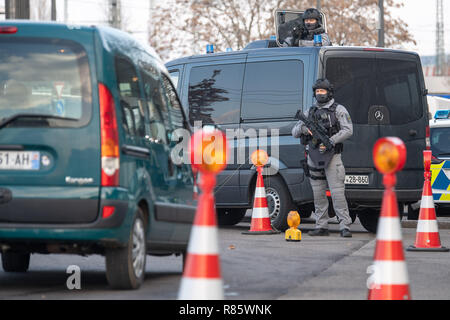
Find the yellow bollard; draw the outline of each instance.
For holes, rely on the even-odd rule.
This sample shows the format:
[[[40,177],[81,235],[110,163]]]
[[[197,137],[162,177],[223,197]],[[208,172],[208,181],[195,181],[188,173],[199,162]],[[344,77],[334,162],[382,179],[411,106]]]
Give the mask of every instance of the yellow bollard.
[[[300,223],[300,217],[297,211],[290,211],[288,215],[287,220],[288,224],[290,227],[285,233],[285,240],[287,241],[291,241],[296,242],[301,241],[301,231],[297,229]]]

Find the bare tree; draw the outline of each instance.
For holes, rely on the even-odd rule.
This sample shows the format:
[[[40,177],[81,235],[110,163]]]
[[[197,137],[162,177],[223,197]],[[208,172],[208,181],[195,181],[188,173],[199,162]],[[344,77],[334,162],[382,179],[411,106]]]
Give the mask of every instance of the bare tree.
[[[218,51],[223,51],[228,47],[239,50],[245,47],[249,42],[259,39],[265,39],[275,34],[275,30],[273,13],[276,8],[291,9],[304,9],[315,6],[316,0],[169,0],[161,1],[154,5],[149,24],[149,42],[164,59],[170,59],[184,55],[205,52],[205,44],[214,44]],[[377,35],[376,24],[378,16],[377,0],[323,0],[321,10],[326,14],[329,35],[334,44],[357,45],[370,45],[375,46],[377,42]],[[409,42],[415,43],[405,24],[401,19],[393,17],[390,11],[391,7],[400,7],[404,4],[394,0],[386,0],[385,9],[385,40],[386,46],[397,47]]]
[[[30,0],[30,6],[31,10],[30,11],[31,19],[34,20],[42,21],[46,21],[51,19],[51,8],[50,6],[51,2],[47,0]]]

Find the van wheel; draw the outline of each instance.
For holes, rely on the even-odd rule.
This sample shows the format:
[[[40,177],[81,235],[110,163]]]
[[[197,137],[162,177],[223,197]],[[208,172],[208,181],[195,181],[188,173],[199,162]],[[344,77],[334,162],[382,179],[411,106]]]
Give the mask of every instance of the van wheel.
[[[309,203],[307,204],[303,204],[298,206],[298,212],[300,216],[300,218],[307,218],[311,217],[311,216],[314,211],[314,205],[313,203]]]
[[[296,209],[288,190],[283,181],[281,177],[277,176],[268,176],[264,178],[264,184],[265,188],[269,214],[271,221],[272,226],[276,229],[281,231],[285,231],[289,227],[287,223],[287,218],[289,211]]]
[[[12,252],[8,251],[2,253],[2,262],[3,270],[6,272],[27,272],[27,271],[29,267],[30,257],[30,253],[24,252]]]
[[[334,210],[334,208],[331,200],[329,200],[328,215],[331,218],[336,217],[336,218],[338,222],[340,221],[338,216],[336,214]],[[350,210],[349,208],[349,215],[351,219],[352,225],[355,221],[357,216],[357,214],[354,210]]]
[[[378,221],[380,213],[379,210],[370,208],[366,208],[358,212],[358,216],[361,223],[364,228],[368,231],[372,233],[376,233],[377,231]]]
[[[413,208],[412,204],[408,204],[407,209],[407,219],[410,220],[418,220],[419,217],[420,207],[416,209]]]
[[[246,208],[236,208],[228,209],[230,208],[225,209],[221,208],[217,209],[217,213],[218,223],[219,226],[229,226],[234,225],[240,222],[245,215],[247,210]]]
[[[145,277],[146,255],[146,230],[145,221],[141,209],[138,209],[131,230],[127,246],[123,248],[110,248],[106,250],[106,275],[109,285],[114,289],[138,289],[143,282]]]
[[[355,221],[357,216],[357,212],[353,210],[349,210],[349,213],[352,223],[356,222]]]

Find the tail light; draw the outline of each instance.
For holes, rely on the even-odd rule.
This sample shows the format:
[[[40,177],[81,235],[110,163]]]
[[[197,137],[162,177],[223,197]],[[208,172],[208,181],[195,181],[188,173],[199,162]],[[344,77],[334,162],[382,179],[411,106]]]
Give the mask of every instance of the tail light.
[[[98,88],[99,92],[100,114],[101,140],[101,186],[119,186],[119,176],[120,162],[118,133],[117,120],[113,96],[107,87],[103,84],[99,83]]]
[[[14,26],[0,26],[0,34],[15,34],[18,30],[18,28]]]
[[[431,149],[430,134],[430,127],[428,126],[426,126],[426,149],[429,150]]]
[[[107,218],[111,217],[115,212],[115,207],[113,206],[104,206],[102,210],[102,218],[106,219]]]

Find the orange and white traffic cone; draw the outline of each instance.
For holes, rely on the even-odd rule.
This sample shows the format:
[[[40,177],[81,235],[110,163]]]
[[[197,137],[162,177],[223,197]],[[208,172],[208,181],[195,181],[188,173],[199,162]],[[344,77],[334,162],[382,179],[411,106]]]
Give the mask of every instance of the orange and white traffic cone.
[[[424,178],[425,178],[420,207],[419,218],[416,231],[416,240],[414,245],[407,248],[408,251],[425,251],[446,252],[450,250],[449,248],[443,247],[441,245],[436,214],[432,192],[431,183],[431,174],[430,170],[431,162],[431,150],[424,150],[424,165],[425,169]]]
[[[410,300],[409,283],[407,269],[404,257],[402,241],[401,227],[398,210],[398,205],[396,195],[393,187],[395,184],[395,175],[385,175],[384,178],[386,189],[384,193],[381,211],[378,224],[376,246],[374,258],[372,283],[370,284],[368,298],[370,300]]]
[[[241,232],[244,234],[277,234],[281,232],[276,230],[272,228],[269,214],[265,190],[262,173],[263,167],[261,166],[256,166],[257,174],[257,179],[253,206],[252,213],[251,226],[249,231]]]
[[[195,217],[190,236],[184,268],[183,276],[181,282],[178,299],[185,300],[218,300],[224,298],[223,285],[220,269],[218,242],[218,235],[214,195],[213,191],[216,184],[216,175],[226,167],[227,142],[226,137],[218,130],[207,130],[203,129],[194,133],[191,139],[190,150],[191,162],[193,169],[198,169],[201,173],[201,178],[198,182],[201,192],[199,196]],[[209,150],[209,162],[204,162],[205,150]]]
[[[383,196],[382,205],[378,224],[374,262],[372,266],[373,274],[368,282],[369,289],[368,296],[368,300],[407,300],[411,299],[407,269],[404,257],[402,241],[401,226],[399,216],[397,199],[395,191],[396,177],[395,173],[402,169],[406,161],[406,148],[402,140],[396,137],[386,137],[378,139],[373,149],[373,155],[374,163],[378,171],[383,174],[383,182],[385,189]]]
[[[199,182],[202,192],[199,197],[198,205],[193,226],[192,227],[181,285],[178,298],[181,300],[222,300],[224,297],[220,268],[217,225],[213,192],[214,184],[210,189],[205,187],[209,179],[214,179],[215,185],[215,178],[203,174],[200,182]]]

